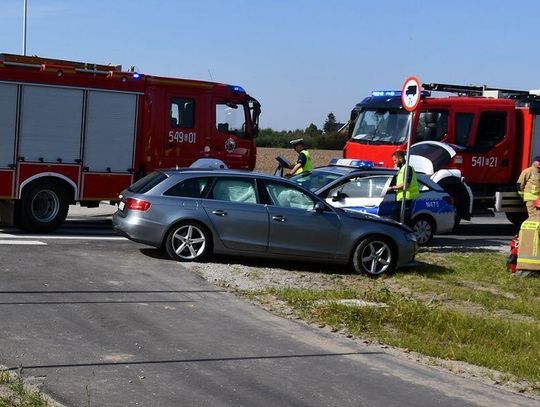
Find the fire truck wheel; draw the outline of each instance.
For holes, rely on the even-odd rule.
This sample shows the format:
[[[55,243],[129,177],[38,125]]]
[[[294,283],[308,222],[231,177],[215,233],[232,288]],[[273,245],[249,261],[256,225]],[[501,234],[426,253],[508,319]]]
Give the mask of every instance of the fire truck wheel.
[[[354,269],[358,274],[366,274],[372,277],[376,277],[381,274],[385,273],[390,273],[395,270],[396,258],[397,254],[392,244],[386,238],[379,236],[368,236],[358,243],[353,253],[352,262]]]
[[[42,233],[50,232],[56,229],[63,223],[67,216],[69,205],[68,194],[65,188],[57,182],[53,182],[47,181],[34,184],[24,190],[21,198],[18,217],[19,225],[24,229],[31,232]]]
[[[420,216],[413,219],[411,223],[411,226],[414,231],[417,238],[417,242],[419,246],[423,246],[428,244],[432,239],[434,235],[435,231],[435,225],[434,220],[427,216]]]
[[[211,236],[206,227],[198,223],[189,221],[175,225],[169,232],[166,239],[165,246],[167,253],[172,259],[183,262],[200,261],[204,260],[210,254],[212,241]]]

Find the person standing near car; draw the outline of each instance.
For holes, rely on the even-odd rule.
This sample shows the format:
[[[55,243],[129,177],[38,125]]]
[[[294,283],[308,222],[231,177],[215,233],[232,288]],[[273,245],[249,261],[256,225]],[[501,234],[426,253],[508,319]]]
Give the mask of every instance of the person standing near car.
[[[534,204],[535,200],[540,197],[540,156],[535,156],[532,165],[521,172],[517,182],[517,189],[519,194],[525,203],[529,217],[536,215],[536,208]]]
[[[399,169],[398,172],[391,182],[388,191],[396,191],[396,200],[399,204],[405,199],[405,216],[404,223],[409,223],[411,216],[411,202],[415,199],[419,197],[419,186],[416,173],[413,167],[407,164],[406,166],[405,153],[401,150],[397,150],[391,155],[395,166]],[[392,218],[399,221],[400,219],[401,205],[396,205]],[[407,169],[407,182],[405,182],[405,173]]]
[[[296,175],[306,171],[310,171],[313,169],[313,165],[310,153],[306,148],[305,150],[303,139],[296,139],[289,142],[298,154],[297,162],[293,167],[288,173],[289,176]]]
[[[536,272],[540,271],[540,198],[535,199],[537,200],[531,201],[535,211],[527,220],[523,222],[520,228],[519,235],[517,255],[517,270],[515,275],[522,276],[526,276],[533,271]]]

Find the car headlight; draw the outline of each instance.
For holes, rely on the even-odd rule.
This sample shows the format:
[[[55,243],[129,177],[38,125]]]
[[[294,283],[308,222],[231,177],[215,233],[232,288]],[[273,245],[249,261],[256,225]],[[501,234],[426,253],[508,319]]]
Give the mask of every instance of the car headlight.
[[[406,233],[405,236],[407,240],[416,242],[417,240],[416,234],[414,232],[412,233]]]

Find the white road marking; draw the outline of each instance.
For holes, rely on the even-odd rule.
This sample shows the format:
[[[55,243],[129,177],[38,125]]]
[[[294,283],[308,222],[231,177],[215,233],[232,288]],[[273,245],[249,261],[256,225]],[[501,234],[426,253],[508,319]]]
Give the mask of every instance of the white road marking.
[[[92,240],[101,241],[99,240],[108,241],[118,241],[127,240],[126,238],[118,236],[81,236],[69,236],[47,235],[12,235],[0,233],[0,238],[6,238],[20,240],[28,239],[55,240]]]
[[[0,245],[46,245],[46,243],[44,242],[33,240],[0,240]]]

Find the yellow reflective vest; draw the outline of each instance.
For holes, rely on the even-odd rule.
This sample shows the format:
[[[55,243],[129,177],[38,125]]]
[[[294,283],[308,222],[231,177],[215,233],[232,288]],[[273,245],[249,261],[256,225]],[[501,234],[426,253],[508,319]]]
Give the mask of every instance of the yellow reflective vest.
[[[408,166],[408,170],[412,175],[410,183],[407,184],[407,188],[405,194],[405,200],[409,200],[416,199],[420,194],[419,190],[419,186],[416,174],[414,169],[412,166]],[[405,175],[405,163],[399,170],[396,179],[396,185],[404,185]],[[396,201],[403,201],[404,190],[399,190],[396,194]]]
[[[304,166],[299,168],[295,173],[294,175],[299,174],[306,171],[310,171],[313,169],[313,165],[312,160],[310,154],[308,150],[303,150],[299,153],[303,153],[304,154],[306,158],[306,162]]]
[[[536,217],[530,217],[522,223],[519,234],[519,241],[517,265],[517,270],[540,270],[540,218],[535,216]]]
[[[519,177],[517,182],[518,186],[518,192],[524,201],[533,201],[537,199],[540,195],[540,174],[537,169],[533,166],[532,166],[522,171]]]

